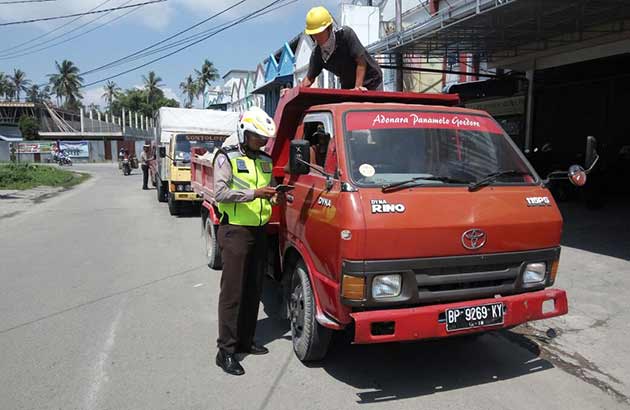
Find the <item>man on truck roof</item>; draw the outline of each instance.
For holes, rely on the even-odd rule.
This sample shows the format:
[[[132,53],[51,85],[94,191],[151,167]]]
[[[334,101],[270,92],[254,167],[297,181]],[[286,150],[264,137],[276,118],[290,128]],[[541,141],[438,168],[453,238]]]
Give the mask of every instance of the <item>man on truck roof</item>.
[[[377,90],[382,89],[382,72],[378,64],[361,43],[356,34],[350,27],[345,26],[338,28],[334,27],[332,16],[325,7],[313,7],[307,14],[305,34],[310,36],[316,45],[311,55],[307,76],[301,82],[301,87],[310,87],[322,70],[326,69],[339,77],[342,89],[369,90]]]
[[[214,159],[214,194],[221,216],[218,239],[223,262],[223,270],[220,284],[219,311],[218,351],[215,363],[230,375],[242,375],[245,371],[235,357],[235,353],[266,354],[269,350],[253,342],[257,319],[262,285],[262,276],[267,254],[267,235],[264,228],[270,219],[272,210],[270,201],[277,192],[270,185],[272,181],[272,159],[262,149],[270,138],[275,138],[276,127],[274,121],[260,108],[255,107],[244,113],[238,123],[238,145],[220,148]]]

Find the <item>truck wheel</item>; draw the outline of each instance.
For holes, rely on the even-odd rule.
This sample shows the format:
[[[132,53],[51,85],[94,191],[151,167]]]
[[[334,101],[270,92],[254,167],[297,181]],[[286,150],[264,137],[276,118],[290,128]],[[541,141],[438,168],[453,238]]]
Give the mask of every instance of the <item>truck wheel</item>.
[[[206,246],[206,251],[208,266],[211,269],[218,270],[222,269],[222,260],[217,238],[217,227],[213,224],[212,219],[208,217],[205,221],[204,235]]]
[[[175,216],[179,215],[180,211],[179,206],[180,205],[175,201],[174,196],[169,193],[168,196],[168,206],[170,215]]]
[[[291,324],[292,341],[294,352],[302,362],[321,360],[326,355],[332,332],[332,330],[321,326],[316,320],[316,310],[315,301],[312,289],[305,265],[302,261],[298,261],[291,278],[291,285],[289,297],[289,316]]]
[[[156,188],[157,194],[157,198],[158,202],[166,202],[165,188],[163,183],[159,180],[157,182],[157,190]]]

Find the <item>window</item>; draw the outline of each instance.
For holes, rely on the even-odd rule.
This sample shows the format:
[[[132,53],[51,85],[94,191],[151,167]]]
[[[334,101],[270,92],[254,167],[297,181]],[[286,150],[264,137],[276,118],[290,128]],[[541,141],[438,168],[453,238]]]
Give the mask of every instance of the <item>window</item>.
[[[306,116],[304,120],[304,132],[303,139],[309,141],[310,147],[311,164],[324,168],[326,167],[328,150],[332,137],[331,133],[332,125],[332,119],[330,114],[320,113],[313,113]]]

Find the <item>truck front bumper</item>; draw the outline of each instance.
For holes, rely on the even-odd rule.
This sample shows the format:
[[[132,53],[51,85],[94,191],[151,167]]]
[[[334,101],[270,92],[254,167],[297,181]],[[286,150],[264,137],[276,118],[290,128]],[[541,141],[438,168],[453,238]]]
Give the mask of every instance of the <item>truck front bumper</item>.
[[[539,291],[509,296],[411,308],[357,312],[349,314],[354,319],[355,331],[354,343],[360,344],[415,340],[447,337],[505,328],[510,328],[529,321],[549,318],[566,314],[569,309],[565,290],[553,289],[547,289]],[[498,302],[502,302],[504,306],[504,322],[500,325],[478,327],[470,329],[447,332],[444,318],[446,309],[469,307]],[[389,334],[373,334],[374,329],[385,323],[391,329],[393,321],[393,332]],[[547,301],[545,308],[543,313],[543,304]]]

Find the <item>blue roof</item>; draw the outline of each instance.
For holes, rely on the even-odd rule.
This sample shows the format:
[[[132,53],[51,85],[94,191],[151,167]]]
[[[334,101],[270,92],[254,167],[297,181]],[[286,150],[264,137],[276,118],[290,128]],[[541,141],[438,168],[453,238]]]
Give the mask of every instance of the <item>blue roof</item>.
[[[285,43],[282,49],[282,53],[280,59],[278,73],[279,76],[292,75],[294,72],[295,56],[291,48],[288,43]]]

